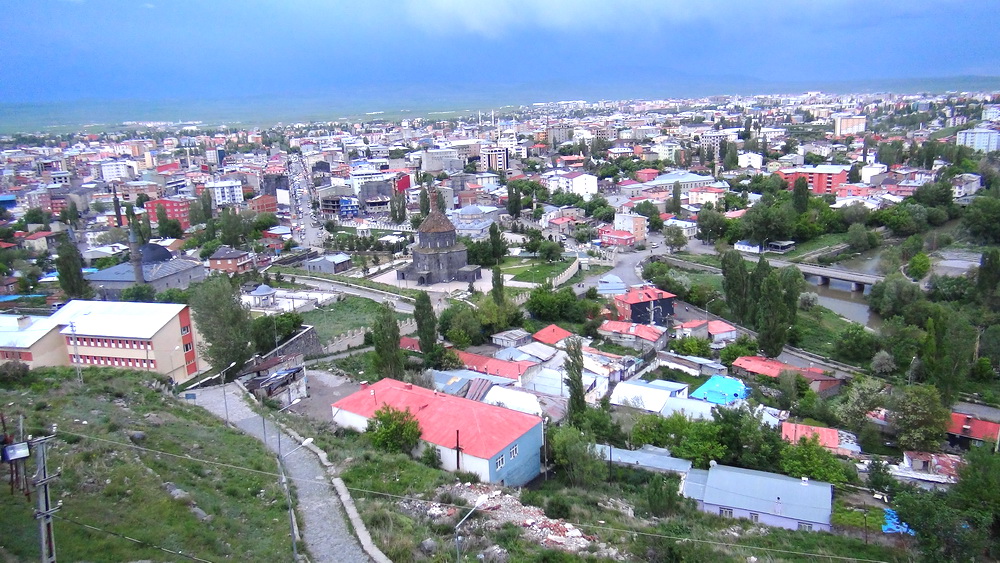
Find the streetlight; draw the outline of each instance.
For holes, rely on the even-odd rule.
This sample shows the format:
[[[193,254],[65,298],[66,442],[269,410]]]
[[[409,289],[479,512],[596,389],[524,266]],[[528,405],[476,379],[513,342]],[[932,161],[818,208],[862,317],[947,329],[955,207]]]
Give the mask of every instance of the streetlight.
[[[282,408],[277,411],[279,414],[284,411],[301,402],[301,398],[296,398],[286,406]],[[281,435],[282,433],[279,427],[277,435],[278,455],[280,459],[281,456]],[[263,413],[262,418],[263,420]]]
[[[712,299],[707,302],[705,307],[706,317],[706,321],[707,323],[710,319],[709,305],[713,302],[719,299],[718,297]]]
[[[298,446],[289,452],[280,457],[284,459],[291,455],[297,450],[310,444],[315,440],[311,437],[306,439]]]
[[[458,534],[460,526],[473,514],[473,512],[488,500],[488,496],[485,494],[478,496],[475,506],[455,525],[456,541],[456,561],[461,561],[460,548],[460,539]]]
[[[233,361],[232,363],[220,372],[219,376],[221,377],[225,411],[226,423],[228,426],[229,422],[228,406],[226,385],[225,376],[226,371],[227,371],[235,366],[237,362]]]

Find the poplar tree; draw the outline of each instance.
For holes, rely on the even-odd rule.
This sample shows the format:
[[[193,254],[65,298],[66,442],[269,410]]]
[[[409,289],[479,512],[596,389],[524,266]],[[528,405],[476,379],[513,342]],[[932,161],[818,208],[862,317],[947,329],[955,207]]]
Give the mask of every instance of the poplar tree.
[[[582,346],[579,338],[572,338],[567,341],[566,351],[567,355],[563,365],[566,375],[564,382],[566,384],[569,395],[567,406],[567,418],[570,424],[577,425],[587,408],[585,397],[586,391],[582,380],[583,364]]]
[[[400,330],[393,308],[387,302],[379,308],[372,331],[375,353],[374,366],[380,378],[390,378],[401,380],[404,374],[404,356],[400,347]]]
[[[415,300],[414,316],[417,326],[417,332],[420,348],[424,358],[424,364],[428,367],[435,367],[439,360],[437,337],[437,319],[429,296],[426,291],[420,291]]]

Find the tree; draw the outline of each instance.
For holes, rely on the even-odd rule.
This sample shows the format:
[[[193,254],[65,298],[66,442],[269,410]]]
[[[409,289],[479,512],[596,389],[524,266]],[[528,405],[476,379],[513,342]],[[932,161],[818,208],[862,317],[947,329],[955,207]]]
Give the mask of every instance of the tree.
[[[793,185],[792,201],[795,211],[800,214],[805,212],[808,208],[810,193],[808,182],[805,177],[800,176],[795,181]]]
[[[723,253],[721,261],[723,291],[730,309],[740,323],[747,323],[751,307],[749,289],[749,275],[745,261],[740,253],[734,250]]]
[[[765,356],[775,358],[780,355],[787,341],[787,335],[790,327],[787,316],[784,312],[785,306],[782,300],[782,287],[777,273],[770,271],[761,287],[757,301],[757,317],[756,324],[758,331],[758,343]]]
[[[422,432],[419,423],[409,409],[400,410],[386,404],[376,410],[369,420],[366,431],[369,436],[373,446],[378,449],[390,453],[400,453],[411,454],[419,442]],[[433,444],[426,446],[433,449]]]
[[[848,229],[847,234],[847,242],[853,252],[863,252],[873,247],[873,242],[878,242],[872,240],[873,233],[867,230],[862,223],[852,223]]]
[[[860,163],[856,163],[849,169],[847,179],[848,183],[860,183],[862,178],[861,175],[861,170],[862,166]]]
[[[959,466],[958,472],[959,480],[952,490],[957,501],[963,506],[993,515],[991,526],[995,534],[1000,528],[1000,457],[988,443],[982,447],[972,447],[965,456],[965,463]]]
[[[421,215],[424,217],[428,216],[430,212],[430,199],[426,187],[421,187],[419,195],[419,202]]]
[[[786,446],[779,433],[764,423],[761,415],[756,415],[745,405],[738,408],[729,408],[715,409],[712,413],[715,424],[719,427],[718,441],[725,449],[725,455],[716,460],[721,463],[751,469],[769,471],[779,465],[782,451]]]
[[[236,248],[240,244],[244,234],[242,218],[233,210],[228,208],[223,210],[219,218],[220,228],[220,239],[223,245]]]
[[[660,231],[663,227],[663,221],[660,216],[660,212],[656,206],[650,201],[643,201],[634,206],[634,213],[647,217],[649,222],[649,231]]]
[[[892,500],[900,520],[907,523],[916,534],[918,546],[926,561],[974,561],[981,557],[987,545],[987,531],[991,520],[990,515],[980,511],[957,508],[943,492],[925,492],[910,490],[899,494]]]
[[[417,326],[417,333],[421,351],[424,357],[424,363],[426,367],[435,367],[439,362],[439,357],[437,339],[437,319],[429,296],[426,291],[420,291],[415,299],[414,316]]]
[[[703,209],[699,212],[697,221],[698,229],[697,238],[705,242],[713,243],[718,239],[724,236],[728,227],[728,221],[723,214],[713,209]]]
[[[539,258],[548,262],[558,261],[562,259],[562,248],[558,243],[551,241],[544,241],[539,245],[538,252]]]
[[[876,350],[877,344],[877,339],[875,335],[867,330],[864,326],[858,323],[851,323],[851,325],[844,329],[837,337],[835,345],[836,355],[844,360],[852,362],[863,362],[871,359]]]
[[[68,299],[87,298],[92,295],[92,290],[82,271],[83,265],[83,258],[78,248],[67,238],[59,246],[56,262],[59,284]]]
[[[802,437],[797,444],[786,447],[782,453],[780,466],[783,473],[793,477],[806,477],[830,483],[837,484],[845,482],[846,478],[843,467],[831,452],[820,445],[818,435],[812,434],[808,437]]]
[[[374,366],[379,378],[390,378],[401,380],[404,374],[405,359],[400,346],[400,331],[395,312],[389,303],[383,303],[379,309],[372,330],[375,351]]]
[[[843,400],[837,407],[836,413],[844,425],[851,430],[860,430],[867,422],[867,414],[880,407],[885,406],[885,396],[881,393],[886,384],[876,379],[859,375],[853,378]]]
[[[148,194],[144,193],[140,193],[136,198],[135,202],[135,206],[139,208],[145,209],[145,204],[151,199]]]
[[[499,226],[494,222],[489,229],[489,241],[491,251],[495,264],[499,265],[508,251],[508,246],[501,233]]]
[[[726,447],[720,443],[721,428],[713,421],[696,421],[691,424],[686,435],[683,439],[672,451],[673,455],[690,460],[697,468],[707,469],[712,461],[724,458],[727,454]]]
[[[664,245],[669,248],[671,253],[677,252],[677,250],[686,246],[688,241],[686,236],[682,228],[676,225],[666,226],[663,230],[664,240]]]
[[[513,182],[507,184],[507,196],[508,194],[507,207],[508,213],[516,220],[520,215],[522,206],[521,203],[521,194],[517,184]]]
[[[682,189],[679,181],[675,181],[672,187],[671,209],[674,214],[679,214],[681,210]]]
[[[446,209],[445,200],[442,192],[437,190],[436,195],[436,206],[439,211],[443,213]]]
[[[925,253],[921,252],[913,256],[910,260],[907,266],[907,273],[913,280],[919,280],[926,276],[930,269],[931,265],[929,257]]]
[[[504,294],[503,275],[501,269],[498,267],[494,267],[492,274],[492,284],[491,295],[496,305],[501,306],[504,304]]]
[[[214,211],[212,196],[212,190],[204,190],[200,196],[200,202],[202,210],[202,216],[205,222],[213,218],[213,209]]]
[[[582,487],[595,485],[603,481],[607,474],[607,465],[598,456],[595,448],[589,437],[576,428],[570,425],[565,425],[551,431],[551,436],[548,441],[551,445],[554,462],[563,470],[568,482],[575,486]]]
[[[155,295],[156,293],[154,287],[148,284],[142,283],[124,289],[121,293],[121,301],[134,302],[145,302],[149,303],[156,302]]]
[[[726,143],[726,151],[723,160],[723,165],[726,170],[731,170],[735,169],[739,166],[738,153],[735,143]]]
[[[104,214],[108,209],[107,205],[104,201],[98,200],[88,204],[91,211],[97,214]]]
[[[950,410],[942,405],[941,397],[937,389],[930,385],[910,385],[903,388],[900,394],[893,400],[891,420],[898,432],[897,441],[903,450],[935,451],[939,448],[950,420]]]
[[[582,378],[583,364],[582,344],[578,338],[570,338],[566,346],[566,358],[564,362],[564,368],[566,375],[564,380],[569,396],[567,404],[567,420],[574,425],[579,424],[580,419],[587,408],[585,397],[585,390]]]
[[[897,371],[897,366],[893,358],[892,354],[884,350],[879,350],[871,359],[870,367],[873,374],[880,377],[886,377]]]
[[[190,300],[194,321],[198,327],[204,343],[203,353],[215,369],[221,369],[236,361],[236,368],[226,373],[237,373],[248,357],[251,351],[248,345],[251,341],[251,326],[249,310],[244,307],[238,291],[226,276],[214,276],[193,288]]]

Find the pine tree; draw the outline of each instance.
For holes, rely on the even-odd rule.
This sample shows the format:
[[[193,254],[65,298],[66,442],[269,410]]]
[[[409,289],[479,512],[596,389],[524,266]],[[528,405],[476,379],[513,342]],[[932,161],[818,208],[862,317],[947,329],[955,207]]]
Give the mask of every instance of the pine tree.
[[[420,210],[421,214],[425,217],[430,214],[430,199],[426,187],[421,187],[419,198],[420,202]]]
[[[414,316],[417,326],[417,333],[421,351],[424,357],[425,366],[434,368],[439,360],[437,352],[437,319],[429,296],[426,291],[420,291],[415,300]]]
[[[385,303],[379,308],[372,331],[375,351],[374,365],[379,378],[390,378],[401,380],[404,374],[404,356],[400,347],[400,331],[395,312],[389,304]]]
[[[586,390],[582,381],[583,363],[582,346],[579,338],[572,338],[567,341],[564,369],[566,374],[565,382],[569,395],[567,406],[567,419],[571,425],[578,424],[587,407],[585,398]]]
[[[60,286],[68,299],[84,298],[89,297],[92,293],[89,283],[84,277],[82,270],[83,264],[83,259],[79,249],[68,239],[63,241],[59,247],[56,265]]]
[[[504,302],[504,289],[502,272],[499,266],[493,267],[492,280],[492,285],[491,294],[495,303],[499,306],[502,306]]]

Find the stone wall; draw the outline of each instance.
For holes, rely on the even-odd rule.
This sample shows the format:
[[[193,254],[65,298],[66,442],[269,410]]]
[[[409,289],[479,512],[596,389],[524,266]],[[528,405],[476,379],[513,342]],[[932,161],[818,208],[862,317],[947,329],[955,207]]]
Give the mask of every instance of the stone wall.
[[[314,356],[323,352],[323,347],[317,334],[313,326],[307,325],[303,325],[301,331],[291,339],[270,352],[261,357],[267,359],[275,354],[282,355],[301,354],[305,357]]]

